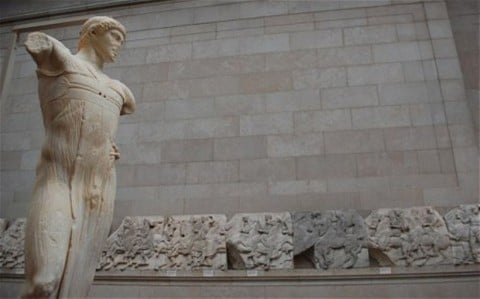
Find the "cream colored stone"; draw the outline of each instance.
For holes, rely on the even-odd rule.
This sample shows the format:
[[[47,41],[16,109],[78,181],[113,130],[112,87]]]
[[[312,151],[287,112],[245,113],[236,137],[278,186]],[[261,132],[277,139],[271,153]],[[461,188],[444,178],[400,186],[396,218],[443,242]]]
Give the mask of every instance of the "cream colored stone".
[[[111,79],[103,73],[103,64],[114,62],[125,39],[125,28],[116,20],[106,17],[93,17],[85,22],[80,33],[79,52],[74,55],[59,41],[43,33],[38,32],[30,33],[25,44],[27,50],[37,65],[37,75],[39,79],[39,96],[46,133],[29,211],[25,237],[26,286],[23,298],[53,297],[57,298],[86,297],[94,276],[96,264],[111,225],[116,186],[114,162],[121,156],[114,141],[120,115],[133,113],[135,106],[134,98],[130,90],[121,82]]]

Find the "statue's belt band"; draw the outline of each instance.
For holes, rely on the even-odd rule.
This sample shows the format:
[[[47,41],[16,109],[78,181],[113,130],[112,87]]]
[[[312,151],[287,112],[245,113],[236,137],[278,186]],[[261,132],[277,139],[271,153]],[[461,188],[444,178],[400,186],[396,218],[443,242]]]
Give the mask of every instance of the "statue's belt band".
[[[60,97],[48,101],[48,104],[53,103],[60,100],[80,100],[95,104],[112,111],[116,113],[121,110],[122,104],[120,101],[108,96],[101,92],[85,88],[85,86],[75,86],[73,83],[68,89],[66,93]]]

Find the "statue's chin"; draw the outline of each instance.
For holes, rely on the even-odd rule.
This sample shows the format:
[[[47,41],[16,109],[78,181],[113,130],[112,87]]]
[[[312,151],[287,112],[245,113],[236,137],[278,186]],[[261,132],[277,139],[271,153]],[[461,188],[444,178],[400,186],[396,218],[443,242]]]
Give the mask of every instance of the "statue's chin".
[[[105,59],[104,62],[105,63],[114,63],[116,61],[116,57],[109,57]]]

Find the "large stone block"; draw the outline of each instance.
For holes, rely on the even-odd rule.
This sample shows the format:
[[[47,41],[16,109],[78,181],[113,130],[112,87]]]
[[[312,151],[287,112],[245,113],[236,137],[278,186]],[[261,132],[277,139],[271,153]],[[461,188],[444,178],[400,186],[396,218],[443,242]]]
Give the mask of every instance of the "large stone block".
[[[264,136],[244,136],[240,137],[237,137],[214,139],[214,160],[231,160],[244,159],[265,158],[267,155],[267,138]]]
[[[433,149],[437,147],[434,130],[435,128],[431,126],[424,126],[422,127],[416,127],[388,128],[384,130],[385,136],[385,141],[387,150],[393,151],[416,150],[429,149]]]
[[[452,239],[452,252],[454,264],[463,264],[480,263],[480,204],[475,205],[462,205],[449,211],[444,217],[446,224]]]
[[[321,94],[322,106],[325,109],[350,108],[369,106],[374,106],[378,105],[378,98],[376,86],[372,85],[370,86],[363,86],[351,87],[337,88],[325,89],[321,90]]]
[[[315,48],[326,48],[333,47],[342,46],[343,43],[342,38],[342,31],[339,29],[332,30],[320,30],[316,31],[304,32],[293,33],[291,36],[291,47],[293,50]]]
[[[320,132],[325,131],[347,130],[352,128],[352,124],[350,111],[346,109],[336,109],[338,110],[318,111],[300,111],[294,113],[294,128],[296,133]]]
[[[323,153],[323,133],[309,133],[311,134],[293,135],[289,135],[267,136],[267,148],[269,157],[283,157],[296,156],[317,155]]]
[[[238,135],[239,127],[239,117],[222,117],[220,118],[209,118],[190,120],[186,122],[186,137],[190,139],[199,138],[232,137]]]
[[[270,114],[256,115],[248,115],[240,116],[240,136],[255,135],[280,134],[288,134],[293,133],[294,126],[293,121],[293,114],[290,112],[285,112],[281,113]]]
[[[418,42],[404,42],[400,43],[396,43],[375,45],[374,44],[373,49],[374,62],[378,63],[396,62],[403,61],[412,61],[420,60],[421,58]]]
[[[227,225],[227,242],[229,266],[233,269],[289,269],[293,268],[293,230],[291,217],[289,213],[266,213],[262,214],[238,214],[234,215]]]
[[[352,47],[333,48],[323,49],[317,49],[318,57],[318,67],[330,67],[346,65],[350,65],[367,64],[372,63],[372,59],[371,48],[367,46],[356,46]]]
[[[369,267],[369,261],[367,243],[367,229],[363,219],[358,213],[352,210],[332,210],[319,213],[317,212],[298,212],[292,213],[292,220],[294,224],[294,255],[305,254],[308,259],[319,269]]]
[[[226,257],[225,234],[224,228],[226,220],[225,215],[184,215],[179,216],[125,217],[120,226],[108,239],[99,264],[97,270],[109,271],[114,270],[149,270],[172,269],[226,269]]]
[[[320,88],[339,87],[347,85],[347,80],[346,73],[344,68],[328,68],[326,69],[319,69],[297,70],[293,70],[293,85],[295,89],[313,89]]]
[[[0,234],[0,268],[9,269],[23,269],[25,265],[24,258],[24,248],[25,232],[25,228],[26,218],[19,218],[10,222],[10,223],[4,232]]]
[[[321,103],[319,94],[319,90],[315,89],[305,89],[305,90],[270,93],[265,95],[266,112],[302,111],[309,110],[317,110],[321,109]]]
[[[395,25],[378,25],[376,26],[358,27],[348,28],[344,30],[344,37],[346,45],[359,44],[370,44],[388,42],[394,42],[396,39]]]
[[[213,159],[213,141],[210,139],[193,139],[191,140],[168,140],[163,142],[161,146],[162,160],[169,162],[186,162],[207,161]]]
[[[267,71],[276,71],[296,69],[301,69],[310,68],[316,63],[317,57],[315,49],[311,49],[307,50],[302,50],[285,52],[266,54],[265,57],[265,67]]]
[[[401,266],[418,266],[442,264],[450,264],[452,252],[450,245],[449,233],[443,219],[439,213],[431,207],[417,207],[405,209],[381,209],[373,211],[365,220],[368,226],[369,233],[368,244],[370,256],[374,259],[382,266],[388,266],[392,265]]]
[[[343,131],[325,132],[324,137],[327,154],[348,153],[357,153],[381,151],[385,150],[384,137],[381,129],[370,129],[368,130],[353,130]]]
[[[239,168],[239,177],[241,181],[250,181],[254,182],[269,181],[273,181],[295,179],[295,162],[294,158],[272,158],[268,159],[264,159],[244,160],[240,161]]]
[[[384,128],[391,127],[401,127],[410,126],[410,117],[409,108],[405,106],[390,106],[386,107],[373,107],[353,109],[351,110],[352,116],[352,124],[354,129]]]
[[[420,103],[441,102],[442,98],[440,87],[437,82],[425,82],[405,83],[387,84],[379,86],[380,103],[383,105],[416,104]]]
[[[319,155],[298,157],[296,161],[297,175],[297,179],[329,179],[341,177],[356,177],[356,165],[355,156],[350,154],[328,154],[326,155]]]
[[[401,82],[404,80],[404,76],[402,66],[400,63],[389,63],[385,64],[378,64],[366,66],[361,66],[349,67],[347,71],[348,79],[348,84],[352,86],[359,85],[365,85],[386,83],[393,82]]]

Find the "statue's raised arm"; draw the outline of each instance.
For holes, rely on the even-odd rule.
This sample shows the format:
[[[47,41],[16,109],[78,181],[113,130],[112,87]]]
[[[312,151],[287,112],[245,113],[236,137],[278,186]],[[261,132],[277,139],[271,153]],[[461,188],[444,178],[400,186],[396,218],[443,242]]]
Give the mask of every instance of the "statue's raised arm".
[[[45,140],[42,148],[27,218],[25,245],[25,272],[26,282],[23,298],[85,298],[94,277],[97,261],[109,231],[113,215],[113,205],[116,191],[115,162],[120,156],[115,140],[120,115],[133,113],[135,106],[134,96],[124,84],[107,76],[103,71],[104,64],[114,62],[124,41],[126,33],[125,28],[117,21],[108,17],[94,17],[87,20],[81,28],[78,52],[74,55],[59,41],[43,33],[38,32],[30,33],[25,44],[27,50],[37,64],[38,90],[45,131]]]
[[[25,43],[25,47],[27,51],[32,57],[37,65],[39,70],[46,74],[57,75],[64,70],[66,57],[72,53],[60,42],[54,38],[42,32],[33,32],[28,34],[27,39]]]

